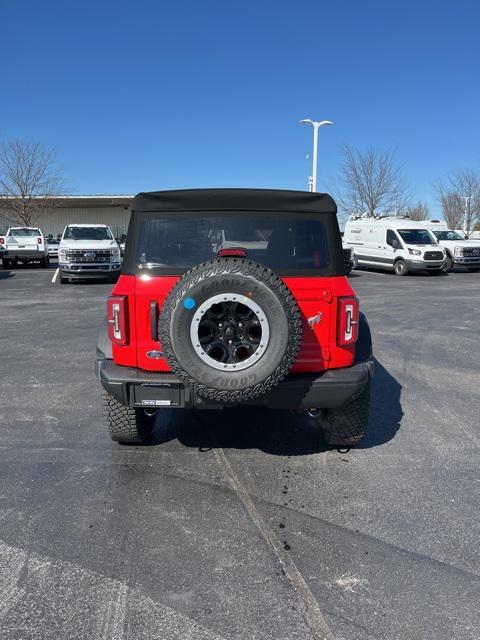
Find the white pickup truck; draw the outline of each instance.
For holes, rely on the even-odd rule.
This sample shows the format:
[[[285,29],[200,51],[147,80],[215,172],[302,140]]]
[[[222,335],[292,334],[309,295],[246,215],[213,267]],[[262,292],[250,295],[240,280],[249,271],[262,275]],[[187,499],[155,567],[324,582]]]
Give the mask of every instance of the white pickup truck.
[[[47,267],[49,263],[48,247],[41,229],[34,227],[10,227],[5,236],[0,236],[0,256],[3,262],[3,268],[8,269],[20,262],[24,264],[31,262],[39,262],[42,267]]]
[[[445,222],[435,221],[423,221],[421,224],[431,231],[437,239],[438,244],[444,248],[446,252],[444,271],[450,271],[457,267],[462,267],[474,272],[480,270],[480,239],[466,239],[459,231],[449,230]]]
[[[60,283],[64,284],[71,279],[105,278],[115,282],[119,274],[121,265],[120,250],[109,227],[104,224],[69,224],[65,228],[60,241],[58,252],[58,262],[60,274]]]

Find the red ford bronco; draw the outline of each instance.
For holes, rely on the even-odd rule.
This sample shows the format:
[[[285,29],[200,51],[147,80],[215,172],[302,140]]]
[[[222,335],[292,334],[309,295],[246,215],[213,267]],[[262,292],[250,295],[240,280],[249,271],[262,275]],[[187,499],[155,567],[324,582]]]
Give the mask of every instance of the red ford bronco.
[[[365,316],[359,312],[359,302],[347,279],[335,203],[327,194],[275,190],[211,189],[140,193],[133,201],[121,275],[107,303],[107,317],[100,331],[95,370],[102,385],[105,428],[114,441],[137,444],[149,438],[157,412],[165,408],[217,409],[240,404],[266,405],[270,408],[304,410],[317,421],[328,445],[349,447],[358,444],[367,429],[370,400],[369,382],[373,369],[370,331]]]

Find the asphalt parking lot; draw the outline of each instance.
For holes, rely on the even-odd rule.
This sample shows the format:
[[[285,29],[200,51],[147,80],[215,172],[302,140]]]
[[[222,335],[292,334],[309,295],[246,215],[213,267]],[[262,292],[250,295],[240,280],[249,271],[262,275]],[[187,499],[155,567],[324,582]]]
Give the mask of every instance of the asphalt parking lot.
[[[480,479],[479,326],[480,274],[467,273],[399,278],[389,274],[354,272],[351,279],[372,326],[377,363],[373,389],[373,408],[368,435],[360,447],[347,453],[326,449],[309,419],[291,413],[237,409],[205,413],[165,411],[157,421],[151,446],[120,446],[108,440],[102,431],[98,384],[92,372],[97,330],[111,285],[96,283],[52,284],[53,268],[0,271],[0,423],[0,638],[11,640],[41,639],[294,640],[328,637],[337,640],[477,640],[480,636]]]

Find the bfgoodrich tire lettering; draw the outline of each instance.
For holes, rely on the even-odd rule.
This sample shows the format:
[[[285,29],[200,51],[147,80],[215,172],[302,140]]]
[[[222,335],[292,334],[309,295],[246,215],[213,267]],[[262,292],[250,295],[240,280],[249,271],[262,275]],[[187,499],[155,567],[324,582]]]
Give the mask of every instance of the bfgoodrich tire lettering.
[[[159,339],[166,357],[172,369],[184,383],[192,387],[199,396],[219,402],[240,402],[263,395],[271,389],[286,376],[298,355],[302,334],[302,324],[300,311],[292,294],[276,274],[266,267],[244,259],[220,258],[197,266],[184,275],[167,297],[159,321]],[[226,292],[255,301],[267,316],[270,332],[268,345],[261,357],[249,367],[238,371],[221,371],[210,366],[197,355],[190,336],[190,329],[195,309],[211,298]],[[189,307],[186,302],[193,303],[195,307]]]

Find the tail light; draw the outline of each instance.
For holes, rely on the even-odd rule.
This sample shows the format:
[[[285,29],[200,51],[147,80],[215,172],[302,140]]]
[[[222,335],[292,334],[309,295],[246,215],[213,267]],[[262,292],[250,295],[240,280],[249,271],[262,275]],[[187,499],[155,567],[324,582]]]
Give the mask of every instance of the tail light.
[[[0,237],[0,244],[3,244],[1,245],[5,244],[5,239],[2,237]]]
[[[354,297],[345,297],[343,298],[339,298],[338,303],[337,330],[337,344],[340,346],[348,346],[353,344],[357,341],[358,333],[359,303],[358,299]]]
[[[128,309],[127,302],[128,300],[126,296],[111,296],[107,302],[107,317],[109,328],[109,339],[114,343],[121,346],[125,346],[129,343],[128,326]]]
[[[38,244],[41,245],[42,243],[42,239],[43,238],[39,237],[37,239]]]

